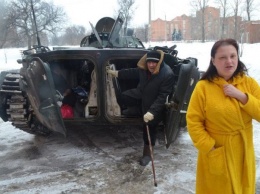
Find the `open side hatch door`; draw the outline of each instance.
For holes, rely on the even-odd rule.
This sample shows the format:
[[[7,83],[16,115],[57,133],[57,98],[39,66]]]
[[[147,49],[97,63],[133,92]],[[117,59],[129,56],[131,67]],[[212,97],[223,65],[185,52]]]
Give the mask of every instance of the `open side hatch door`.
[[[60,108],[57,103],[56,96],[56,92],[51,72],[48,64],[44,63],[41,59],[36,57],[32,59],[29,63],[28,67],[24,73],[23,77],[23,81],[26,83],[23,88],[28,96],[30,103],[39,122],[46,127],[51,130],[62,134],[66,136],[66,129],[62,117],[61,113]]]
[[[99,48],[103,48],[102,42],[97,31],[94,27],[92,23],[90,22],[89,22],[93,32],[95,34],[95,38],[96,37],[99,44]]]
[[[120,34],[119,34],[122,27],[125,19],[122,13],[120,12],[117,19],[116,20],[113,26],[110,35],[109,33],[108,41],[112,46],[115,45],[119,44],[118,40],[119,41]]]
[[[191,95],[198,80],[199,80],[200,74],[197,67],[197,59],[193,58],[187,58],[179,64],[180,66],[178,78],[178,80],[172,96],[171,99],[167,99],[166,105],[167,107],[165,126],[166,146],[166,148],[169,148],[170,144],[174,142],[176,140],[181,128],[186,126],[186,113]]]

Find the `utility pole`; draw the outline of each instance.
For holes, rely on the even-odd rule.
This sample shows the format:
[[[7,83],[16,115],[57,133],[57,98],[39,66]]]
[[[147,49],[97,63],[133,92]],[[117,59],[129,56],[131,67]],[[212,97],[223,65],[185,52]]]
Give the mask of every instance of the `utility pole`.
[[[165,15],[165,44],[167,44],[167,27],[166,14]]]
[[[149,47],[151,47],[151,0],[149,0],[149,14],[148,19],[149,17],[148,24],[148,39]]]

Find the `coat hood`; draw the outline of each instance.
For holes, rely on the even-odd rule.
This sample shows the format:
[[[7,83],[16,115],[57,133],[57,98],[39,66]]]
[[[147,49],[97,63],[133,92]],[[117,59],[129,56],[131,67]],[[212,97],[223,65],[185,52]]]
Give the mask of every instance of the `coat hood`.
[[[138,61],[137,66],[141,69],[147,70],[147,68],[148,70],[146,61],[147,55],[146,53],[142,58]],[[160,50],[158,50],[156,51],[160,52],[160,59],[156,67],[154,72],[152,73],[154,74],[158,74],[160,70],[160,68],[164,58],[164,52]]]
[[[222,86],[226,84],[230,84],[234,85],[241,84],[239,83],[243,82],[244,78],[245,78],[245,74],[241,74],[243,75],[238,75],[234,77],[230,80],[227,81],[221,77],[216,77],[211,81],[214,83],[218,85]]]

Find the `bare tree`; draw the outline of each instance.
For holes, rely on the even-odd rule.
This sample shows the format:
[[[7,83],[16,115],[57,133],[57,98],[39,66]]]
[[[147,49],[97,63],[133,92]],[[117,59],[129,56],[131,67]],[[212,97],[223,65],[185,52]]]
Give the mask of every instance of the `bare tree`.
[[[8,15],[8,17],[11,22],[12,26],[16,28],[18,33],[22,36],[27,39],[28,48],[31,48],[32,44],[36,44],[36,37],[37,33],[41,34],[50,33],[54,33],[61,29],[61,25],[65,20],[66,16],[62,8],[56,6],[52,3],[48,3],[40,0],[13,0],[10,4]],[[32,11],[32,6],[34,9],[36,18],[36,22],[37,26],[35,24]]]
[[[245,0],[245,8],[248,22],[249,21],[251,21],[251,16],[253,11],[255,11],[254,2],[254,0]]]
[[[135,28],[135,33],[133,34],[143,42],[148,42],[148,26],[146,23],[146,25],[138,27],[139,28]]]
[[[220,7],[222,15],[221,28],[221,38],[224,38],[225,26],[226,21],[227,13],[228,8],[227,3],[228,0],[216,0],[215,3],[216,1],[216,5],[217,3]]]
[[[4,48],[3,47],[6,42],[7,36],[6,19],[5,15],[6,11],[6,4],[5,0],[1,0],[0,3],[1,3],[0,10],[0,48]]]
[[[118,13],[122,13],[125,19],[124,26],[124,35],[126,35],[128,25],[132,19],[134,14],[134,10],[136,9],[134,6],[135,0],[118,0],[119,8]]]
[[[15,32],[15,28],[14,30],[10,24],[10,21],[8,20],[7,13],[8,8],[7,1],[5,0],[0,0],[0,5],[1,3],[0,10],[0,48],[3,48],[5,46],[11,46],[12,40],[17,40],[17,34]]]
[[[83,26],[78,26],[74,25],[72,26],[71,26],[67,28],[66,27],[65,33],[62,37],[61,43],[63,44],[61,45],[80,45],[80,43],[83,37],[85,36],[86,32],[85,27]]]
[[[234,39],[239,40],[239,26],[240,28],[239,16],[242,15],[238,12],[240,12],[240,8],[242,1],[243,0],[233,0],[233,3],[231,5],[233,10],[234,18]]]
[[[198,15],[199,13],[200,18],[199,16],[200,20],[196,22],[198,22],[198,24],[196,24],[201,26],[201,38],[202,42],[205,42],[205,10],[208,5],[209,0],[191,0],[191,5],[193,9],[197,12]]]

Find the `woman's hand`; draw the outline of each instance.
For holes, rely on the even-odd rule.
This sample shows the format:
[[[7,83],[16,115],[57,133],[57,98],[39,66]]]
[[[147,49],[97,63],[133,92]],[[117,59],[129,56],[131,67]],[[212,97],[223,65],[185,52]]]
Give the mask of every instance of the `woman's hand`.
[[[241,102],[242,104],[246,104],[248,100],[248,99],[247,95],[235,87],[231,84],[225,84],[223,88],[224,93],[225,95],[230,97],[235,98]]]

